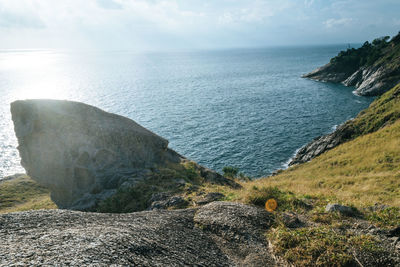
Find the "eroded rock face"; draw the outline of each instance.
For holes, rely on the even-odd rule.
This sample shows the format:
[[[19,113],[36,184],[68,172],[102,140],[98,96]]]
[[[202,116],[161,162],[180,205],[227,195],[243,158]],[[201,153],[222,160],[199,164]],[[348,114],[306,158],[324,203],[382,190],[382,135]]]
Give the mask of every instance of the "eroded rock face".
[[[22,165],[33,179],[50,189],[52,198],[60,208],[83,210],[89,209],[101,200],[113,195],[122,184],[132,186],[137,182],[142,180],[157,167],[179,163],[185,159],[168,147],[168,141],[144,128],[130,119],[114,114],[108,113],[92,106],[77,102],[53,100],[24,100],[11,103],[11,110],[15,131],[19,144],[18,148],[22,161]],[[204,173],[204,177],[217,180],[222,177],[214,172],[197,165]]]
[[[329,63],[301,77],[308,78],[313,80],[336,83],[341,83],[346,86],[356,87],[355,93],[364,96],[376,96],[384,93],[392,88],[400,82],[399,77],[399,70],[390,68],[385,65],[376,65],[367,67],[363,67],[352,71],[343,71],[332,63]]]
[[[88,213],[65,210],[47,210],[23,212],[0,215],[0,230],[0,265],[11,266],[16,264],[32,266],[42,265],[51,266],[55,265],[82,266],[223,266],[277,266],[268,248],[268,244],[263,234],[268,228],[271,222],[271,217],[264,210],[246,205],[222,202],[215,204],[210,204],[198,210],[190,209],[171,211],[150,211],[125,214],[110,214]],[[229,235],[240,239],[224,237],[224,225],[228,229]]]

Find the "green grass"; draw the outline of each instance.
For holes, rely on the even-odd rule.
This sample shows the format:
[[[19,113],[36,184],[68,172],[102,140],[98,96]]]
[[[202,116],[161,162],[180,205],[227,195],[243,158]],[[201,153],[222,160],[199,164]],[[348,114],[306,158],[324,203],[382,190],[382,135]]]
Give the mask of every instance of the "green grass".
[[[39,185],[34,181],[27,176],[24,175],[17,178],[4,182],[0,182],[0,213],[6,213],[10,212],[30,210],[39,209],[53,209],[58,207],[51,201],[49,191],[45,188]]]
[[[282,190],[291,191],[298,194],[309,194],[315,196],[334,199],[345,204],[350,204],[358,206],[369,206],[379,203],[396,206],[400,206],[400,121],[373,133],[363,136],[341,145],[334,149],[327,152],[307,163],[292,167],[276,176],[262,179],[243,184],[245,190],[241,192],[242,198],[245,198],[245,193],[251,191],[253,187],[276,187]]]
[[[306,228],[290,229],[283,226],[280,226],[267,233],[267,237],[270,242],[275,253],[286,261],[297,266],[358,266],[355,255],[355,252],[364,254],[368,254],[371,258],[380,258],[382,251],[379,241],[370,236],[364,235],[356,235],[349,233],[345,234],[339,233],[330,227],[326,226],[322,226]]]
[[[374,223],[376,225],[382,227],[391,227],[389,228],[395,227],[400,225],[400,207],[390,207],[388,208],[375,211],[367,211],[366,214],[366,218],[370,221]]]
[[[365,110],[360,112],[358,116],[354,120],[348,121],[345,125],[345,130],[349,133],[347,139],[351,140],[359,136],[374,132],[378,130],[387,125],[392,124],[400,118],[400,84],[399,84],[378,98]]]

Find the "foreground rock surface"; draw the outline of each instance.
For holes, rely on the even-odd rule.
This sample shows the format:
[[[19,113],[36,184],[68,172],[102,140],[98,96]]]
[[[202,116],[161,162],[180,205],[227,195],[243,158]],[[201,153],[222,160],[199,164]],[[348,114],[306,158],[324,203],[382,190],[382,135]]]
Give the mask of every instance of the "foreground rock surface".
[[[113,195],[122,187],[131,187],[149,177],[161,168],[178,168],[181,163],[186,160],[176,152],[168,148],[168,141],[144,128],[132,120],[118,115],[109,113],[92,106],[77,102],[53,100],[24,100],[11,103],[11,110],[15,131],[19,144],[18,150],[22,159],[21,163],[31,178],[50,189],[52,200],[61,208],[81,210],[89,210],[102,200],[106,199]],[[206,181],[225,182],[224,178],[216,173],[193,163],[200,174]]]
[[[91,213],[63,210],[32,211],[0,215],[0,264],[5,267],[15,264],[36,266],[41,265],[63,265],[80,266],[89,264],[99,266],[119,265],[142,266],[273,266],[275,262],[268,251],[268,247],[262,233],[267,230],[272,220],[269,213],[261,209],[241,204],[224,202],[213,202],[197,210],[192,209],[169,211],[150,211],[125,214],[107,214]]]

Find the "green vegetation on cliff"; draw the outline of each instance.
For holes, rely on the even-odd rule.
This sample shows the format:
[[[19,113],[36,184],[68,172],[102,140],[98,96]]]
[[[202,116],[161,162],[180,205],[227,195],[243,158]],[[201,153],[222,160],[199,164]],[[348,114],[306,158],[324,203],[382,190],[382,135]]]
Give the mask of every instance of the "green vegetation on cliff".
[[[383,127],[393,123],[400,118],[400,84],[389,91],[377,99],[371,104],[369,108],[360,112],[356,118],[345,123],[344,128],[348,140],[353,139],[359,136],[374,132],[378,130]]]
[[[350,75],[359,69],[364,67],[377,66],[383,64],[390,66],[390,69],[398,69],[400,65],[399,55],[400,57],[400,33],[389,42],[390,37],[386,36],[376,39],[371,43],[365,42],[362,47],[356,49],[354,48],[350,48],[345,51],[341,51],[338,55],[330,60],[330,63],[334,66],[333,70],[335,70],[346,73]],[[392,76],[391,79],[395,79],[400,80],[400,72],[399,75]]]

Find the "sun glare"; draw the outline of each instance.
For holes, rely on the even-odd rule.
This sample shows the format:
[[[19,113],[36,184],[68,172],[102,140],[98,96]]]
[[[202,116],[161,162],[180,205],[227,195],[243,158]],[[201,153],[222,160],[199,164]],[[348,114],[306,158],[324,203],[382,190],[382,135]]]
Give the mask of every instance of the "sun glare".
[[[60,61],[63,57],[59,54],[45,51],[23,51],[19,52],[9,52],[0,54],[0,71],[7,74],[9,84],[10,82],[15,89],[10,97],[13,100],[20,99],[39,98],[66,99],[67,86],[69,82],[69,78],[65,72],[60,71]]]

